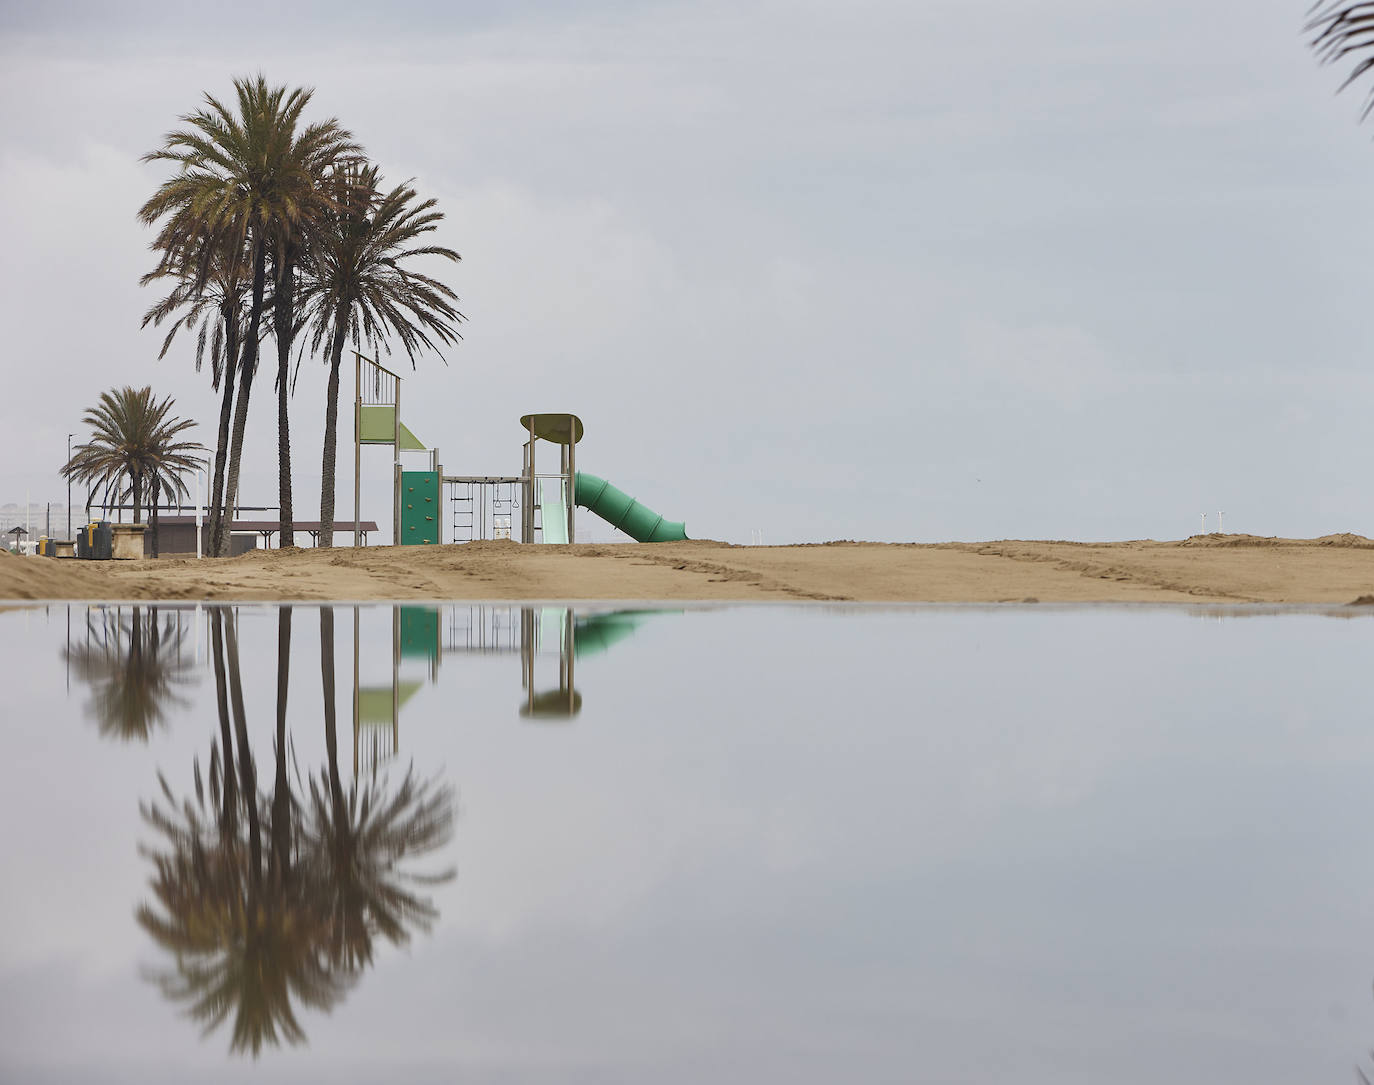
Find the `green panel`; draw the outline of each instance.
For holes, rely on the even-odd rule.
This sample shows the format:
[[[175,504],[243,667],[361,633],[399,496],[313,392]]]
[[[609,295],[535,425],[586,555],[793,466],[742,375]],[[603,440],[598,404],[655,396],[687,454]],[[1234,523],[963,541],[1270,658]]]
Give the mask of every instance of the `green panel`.
[[[400,427],[400,446],[402,450],[427,450],[427,447],[402,423]]]
[[[437,608],[404,606],[400,608],[400,629],[401,653],[403,657],[437,658],[439,651],[439,613]]]
[[[401,537],[399,542],[403,544],[434,544],[440,542],[440,475],[435,471],[403,471],[401,477]]]
[[[393,721],[393,689],[389,686],[360,689],[358,695],[360,723],[364,725],[391,725]],[[424,684],[419,681],[405,681],[398,684],[395,695],[395,704],[397,708],[403,706]]]
[[[393,444],[396,436],[395,427],[396,408],[392,404],[363,404],[360,410],[360,431],[359,438],[362,443]]]

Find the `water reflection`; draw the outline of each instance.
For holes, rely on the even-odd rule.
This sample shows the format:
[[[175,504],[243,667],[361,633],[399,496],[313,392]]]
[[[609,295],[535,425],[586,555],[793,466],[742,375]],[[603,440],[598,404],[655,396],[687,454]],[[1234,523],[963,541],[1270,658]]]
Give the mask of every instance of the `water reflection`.
[[[192,682],[191,659],[183,655],[183,643],[189,630],[183,627],[181,610],[160,614],[158,607],[128,607],[87,609],[84,632],[74,646],[70,634],[62,654],[71,674],[91,688],[91,698],[85,709],[96,721],[102,736],[125,741],[147,741],[152,730],[166,722],[169,711],[184,709],[191,704],[181,693]]]
[[[76,1081],[389,1080],[629,1081],[907,1079],[916,1064],[930,1080],[1121,1081],[1335,1081],[1369,1073],[1370,822],[1374,740],[1366,723],[1369,626],[1289,612],[1242,622],[1205,608],[697,608],[678,621],[547,606],[361,607],[356,670],[351,606],[182,611],[182,656],[197,668],[143,742],[108,742],[83,711],[95,689],[62,646],[86,643],[119,672],[150,657],[176,662],[174,607],[134,620],[129,609],[75,607],[67,638],[61,608],[7,614],[0,637],[10,669],[0,811],[13,833],[0,919],[0,1081]],[[376,689],[378,756],[352,757],[353,690]],[[582,709],[551,723],[518,712],[543,697]],[[465,799],[460,834],[440,781],[422,785],[439,768]],[[433,887],[424,876],[456,861],[465,877]]]
[[[206,776],[194,761],[192,794],[179,800],[160,772],[161,797],[139,806],[156,837],[141,849],[154,868],[150,884],[155,902],[138,905],[137,921],[173,961],[151,975],[166,997],[181,1004],[208,1034],[232,1019],[230,1050],[258,1054],[264,1045],[305,1040],[296,1006],[328,1011],[345,996],[372,958],[375,940],[404,943],[415,930],[428,930],[438,911],[420,891],[454,877],[452,869],[426,875],[409,869],[409,861],[432,853],[451,838],[454,814],[451,788],[435,780],[418,782],[410,769],[398,785],[375,773],[344,785],[338,762],[333,608],[320,608],[320,638],[326,761],[304,787],[289,762],[288,700],[292,607],[279,610],[273,779],[270,790],[260,790],[246,719],[235,616],[229,608],[215,607],[209,614],[219,733],[210,750]]]
[[[407,661],[424,661],[428,682],[437,683],[444,658],[468,655],[519,655],[523,696],[518,711],[522,718],[541,721],[571,719],[581,712],[584,696],[575,686],[576,660],[603,653],[630,636],[651,616],[678,612],[644,608],[580,614],[568,607],[450,607],[443,611],[436,607],[399,605],[391,608],[391,676],[386,685],[362,685],[359,680],[359,607],[353,607],[354,661],[354,772],[379,763],[398,753],[401,710],[426,683],[407,669]],[[556,669],[549,665],[556,656]]]

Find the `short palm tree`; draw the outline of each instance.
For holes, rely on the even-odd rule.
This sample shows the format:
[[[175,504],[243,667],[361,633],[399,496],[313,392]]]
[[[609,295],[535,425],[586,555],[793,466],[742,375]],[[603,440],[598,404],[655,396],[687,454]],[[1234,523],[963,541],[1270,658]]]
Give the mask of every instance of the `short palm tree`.
[[[167,135],[163,147],[144,156],[144,161],[173,163],[177,170],[139,210],[145,224],[163,223],[156,247],[195,268],[201,284],[208,278],[212,254],[218,247],[247,252],[250,271],[249,303],[224,498],[227,505],[236,492],[251,385],[256,371],[269,255],[273,257],[279,354],[278,367],[279,475],[283,546],[293,545],[286,360],[290,349],[293,249],[320,208],[321,181],[330,166],[361,151],[335,118],[301,127],[301,114],[314,92],[301,88],[270,87],[262,75],[235,81],[236,110],[206,94],[204,107],[181,118],[184,127]]]
[[[105,609],[88,612],[86,638],[74,645],[68,645],[64,651],[78,678],[89,684],[93,695],[87,710],[94,716],[102,735],[129,741],[147,741],[154,730],[165,722],[169,709],[189,707],[190,702],[180,693],[193,680],[190,664],[181,660],[182,632],[172,616],[159,616],[157,606],[147,609],[135,605],[127,622],[121,614]]]
[[[303,315],[312,333],[311,349],[318,350],[327,343],[328,382],[322,469],[320,546],[332,546],[335,500],[338,399],[341,362],[345,343],[379,342],[388,334],[398,338],[414,366],[416,351],[450,345],[461,338],[455,327],[465,318],[454,306],[456,295],[444,283],[401,265],[426,256],[459,262],[461,256],[450,248],[422,243],[444,217],[432,199],[419,201],[414,189],[403,183],[383,193],[377,166],[355,162],[336,166],[330,177],[331,199],[316,228],[303,296]]]
[[[117,490],[131,495],[135,523],[141,523],[144,493],[153,491],[156,511],[156,492],[167,487],[178,494],[187,491],[181,476],[196,469],[205,447],[179,437],[197,423],[170,415],[174,402],[170,396],[158,403],[149,386],[138,390],[128,386],[101,394],[100,400],[81,420],[93,430],[88,443],[77,446],[62,471],[63,476],[92,488],[114,484]]]

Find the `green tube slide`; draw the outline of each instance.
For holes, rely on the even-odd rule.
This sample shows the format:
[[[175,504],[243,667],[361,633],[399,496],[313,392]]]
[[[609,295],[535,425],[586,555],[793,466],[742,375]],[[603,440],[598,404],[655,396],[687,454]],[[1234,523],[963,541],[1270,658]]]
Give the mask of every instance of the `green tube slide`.
[[[680,611],[630,610],[591,614],[576,619],[574,640],[576,656],[580,659],[607,651],[614,645],[632,635],[643,622],[656,615],[666,613],[683,613]]]
[[[683,540],[687,538],[684,523],[668,521],[603,479],[585,472],[577,472],[575,480],[574,504],[589,510],[639,542],[659,542]]]

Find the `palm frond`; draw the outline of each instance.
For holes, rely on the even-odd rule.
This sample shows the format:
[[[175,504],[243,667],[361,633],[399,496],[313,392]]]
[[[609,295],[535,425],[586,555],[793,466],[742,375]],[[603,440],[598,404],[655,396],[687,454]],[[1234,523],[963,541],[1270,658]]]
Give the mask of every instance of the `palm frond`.
[[[1374,69],[1374,0],[1318,0],[1309,10],[1304,32],[1310,35],[1309,44],[1322,64],[1332,65],[1345,63],[1353,58],[1355,62],[1347,77],[1338,89],[1338,93],[1365,77]],[[1362,121],[1374,111],[1374,88],[1367,93],[1361,116]]]

